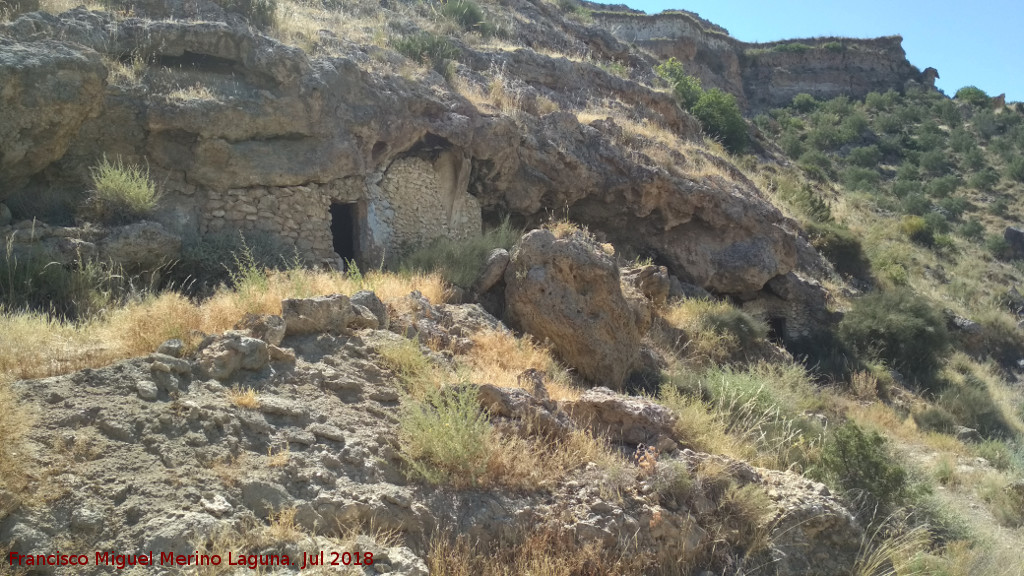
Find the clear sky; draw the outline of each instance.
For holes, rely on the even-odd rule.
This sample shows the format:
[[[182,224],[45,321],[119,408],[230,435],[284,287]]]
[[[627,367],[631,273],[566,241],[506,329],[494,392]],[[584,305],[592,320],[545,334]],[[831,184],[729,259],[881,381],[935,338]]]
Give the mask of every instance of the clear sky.
[[[993,96],[1006,92],[1008,101],[1024,101],[1024,0],[991,0],[976,3],[969,0],[848,0],[843,2],[795,0],[619,0],[632,8],[654,13],[667,9],[686,9],[727,29],[733,37],[748,43],[817,36],[873,37],[899,34],[904,38],[903,45],[909,61],[920,69],[935,67],[941,76],[936,85],[951,96],[962,86],[975,85]]]

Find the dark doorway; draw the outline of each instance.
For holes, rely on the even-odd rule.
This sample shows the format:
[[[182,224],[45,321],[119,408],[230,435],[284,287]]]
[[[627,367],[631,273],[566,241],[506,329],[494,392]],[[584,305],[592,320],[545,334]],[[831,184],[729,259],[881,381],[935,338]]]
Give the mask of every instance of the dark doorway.
[[[768,326],[769,328],[768,335],[771,340],[778,342],[784,342],[786,335],[786,318],[782,317],[771,317],[768,321]]]
[[[357,204],[352,203],[348,204],[335,203],[330,206],[331,220],[331,228],[334,250],[345,262],[357,259],[357,236],[358,232],[357,213]]]

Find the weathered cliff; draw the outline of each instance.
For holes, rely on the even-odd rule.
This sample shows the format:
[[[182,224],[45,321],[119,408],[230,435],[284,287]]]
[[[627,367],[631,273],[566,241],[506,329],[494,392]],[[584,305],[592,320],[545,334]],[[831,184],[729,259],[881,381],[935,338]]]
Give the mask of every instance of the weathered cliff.
[[[732,38],[724,30],[688,13],[670,12],[653,15],[609,11],[594,13],[595,22],[623,41],[644,47],[660,58],[676,57],[690,73],[700,78],[706,87],[717,87],[734,94],[747,111],[751,113],[788,104],[796,94],[805,93],[824,99],[842,95],[859,98],[872,91],[902,90],[907,81],[923,81],[921,72],[907,61],[899,36],[870,39],[830,38],[797,39],[766,43],[746,43]]]

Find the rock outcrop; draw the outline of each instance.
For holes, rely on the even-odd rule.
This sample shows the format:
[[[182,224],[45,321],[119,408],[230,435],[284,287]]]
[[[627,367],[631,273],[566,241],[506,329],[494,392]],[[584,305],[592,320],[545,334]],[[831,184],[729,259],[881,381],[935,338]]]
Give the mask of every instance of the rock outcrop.
[[[677,58],[688,72],[700,78],[705,87],[716,87],[734,94],[742,106],[751,114],[770,108],[788,105],[795,95],[806,92],[821,100],[843,95],[860,99],[870,91],[902,90],[908,81],[927,83],[932,74],[924,74],[908,62],[899,36],[872,39],[828,38],[798,39],[764,43],[746,43],[732,38],[722,29],[702,20],[694,14],[677,11],[652,15],[621,12],[600,11],[594,14],[596,23],[610,31],[619,40],[642,46],[660,58]]]
[[[23,137],[1,139],[6,149],[0,175],[7,195],[28,196],[57,182],[70,189],[87,187],[90,167],[104,154],[147,166],[164,193],[157,219],[174,234],[193,237],[233,231],[271,235],[309,261],[337,260],[339,256],[375,263],[398,257],[407,246],[440,237],[465,238],[479,233],[483,216],[509,214],[533,225],[557,210],[639,253],[655,254],[682,280],[722,293],[752,292],[795,267],[795,240],[783,215],[762,198],[754,185],[741,177],[689,179],[672,173],[621,145],[622,129],[611,118],[582,124],[573,110],[614,97],[652,123],[687,139],[700,139],[699,125],[667,95],[594,66],[525,49],[488,53],[461,46],[456,73],[467,82],[486,84],[489,71],[498,69],[521,85],[523,115],[487,115],[434,73],[413,79],[393,72],[408,62],[393,53],[381,53],[388,66],[373,68],[364,48],[344,43],[332,48],[343,55],[310,59],[305,53],[230,22],[119,20],[108,14],[76,9],[57,17],[36,12],[0,26],[8,74],[18,73],[18,101],[5,102],[0,134],[16,129]],[[33,74],[58,83],[70,65],[78,92],[51,85],[45,97],[55,110],[30,106]],[[331,206],[346,205],[355,254],[335,254]],[[135,81],[108,79],[100,55],[116,60],[134,54],[142,60]],[[543,97],[567,108],[546,114],[527,102]],[[203,89],[193,94],[173,88],[199,85]]]
[[[582,232],[575,232],[564,238],[557,238],[549,230],[535,230],[524,236],[516,246],[505,274],[506,315],[513,326],[543,341],[550,340],[556,354],[578,374],[590,382],[614,388],[621,387],[626,377],[635,366],[639,355],[641,334],[620,286],[618,269],[613,259]]]

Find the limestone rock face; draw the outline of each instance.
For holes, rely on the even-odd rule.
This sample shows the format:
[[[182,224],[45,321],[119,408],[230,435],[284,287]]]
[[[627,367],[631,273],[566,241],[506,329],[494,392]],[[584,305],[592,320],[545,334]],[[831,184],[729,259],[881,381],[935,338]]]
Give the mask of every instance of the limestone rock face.
[[[99,113],[102,106],[106,73],[99,54],[91,50],[48,39],[29,42],[17,42],[0,35],[0,201],[26,182],[28,178],[62,156],[85,120]]]
[[[287,299],[282,301],[282,313],[286,326],[286,335],[290,336],[317,333],[343,333],[347,328],[349,323],[355,316],[350,302],[347,296],[338,294],[328,296],[300,299]]]
[[[674,446],[672,439],[674,426],[677,418],[672,411],[650,400],[616,393],[606,388],[594,388],[584,393],[579,400],[572,403],[568,408],[574,420],[607,436],[611,441],[634,445],[642,443],[656,446],[660,444]]]
[[[634,314],[622,293],[616,264],[597,244],[579,232],[559,240],[548,230],[535,230],[525,235],[515,249],[505,273],[506,314],[513,325],[541,340],[550,340],[557,355],[583,377],[593,383],[618,388],[635,365],[640,349],[641,334],[635,322]]]
[[[167,231],[161,224],[154,222],[140,222],[114,228],[98,243],[99,254],[102,259],[120,263],[127,268],[148,270],[173,261],[181,255],[181,238]]]

